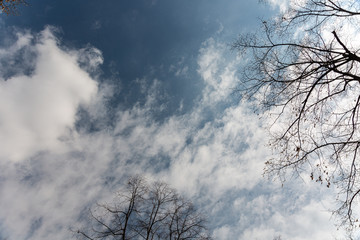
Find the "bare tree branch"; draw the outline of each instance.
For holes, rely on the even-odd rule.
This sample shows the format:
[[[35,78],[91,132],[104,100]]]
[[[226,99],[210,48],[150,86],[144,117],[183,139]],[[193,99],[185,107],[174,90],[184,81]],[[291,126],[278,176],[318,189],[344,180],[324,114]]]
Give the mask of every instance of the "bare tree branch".
[[[8,15],[14,15],[18,14],[18,6],[21,5],[25,5],[27,4],[25,0],[0,0],[0,6],[1,12],[2,12]]]
[[[103,240],[108,239],[120,239],[124,240],[133,239],[158,240],[163,239],[175,240],[194,239],[211,239],[205,224],[205,219],[190,202],[183,199],[172,189],[166,184],[162,182],[155,182],[149,186],[140,176],[129,179],[127,192],[123,193],[118,193],[119,197],[114,204],[97,204],[97,208],[90,211],[91,229],[86,228],[74,231],[79,239],[88,239],[92,240],[99,239]]]
[[[333,211],[341,218],[342,224],[351,228],[355,226],[360,214],[354,210],[359,201],[360,191],[360,177],[357,170],[360,166],[358,153],[360,141],[359,119],[360,105],[360,46],[355,38],[344,30],[352,28],[357,30],[360,22],[360,5],[359,1],[337,0],[308,0],[304,5],[292,5],[289,10],[274,20],[263,22],[263,32],[258,34],[241,36],[232,46],[241,54],[251,59],[249,64],[244,67],[240,89],[248,99],[260,100],[264,110],[276,113],[270,128],[273,137],[270,145],[278,155],[266,162],[265,173],[273,177],[277,177],[284,182],[288,173],[297,175],[307,172],[312,180],[323,184],[329,188],[334,183],[338,188],[339,208]],[[331,25],[333,30],[328,30]]]

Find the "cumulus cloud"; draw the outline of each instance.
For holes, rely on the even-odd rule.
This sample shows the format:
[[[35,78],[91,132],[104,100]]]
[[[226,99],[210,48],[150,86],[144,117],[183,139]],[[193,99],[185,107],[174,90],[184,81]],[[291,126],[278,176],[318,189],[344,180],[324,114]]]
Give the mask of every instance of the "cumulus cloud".
[[[0,79],[0,140],[2,144],[2,151],[0,151],[0,159],[5,160],[19,161],[29,157],[39,151],[61,151],[61,137],[73,128],[76,118],[76,112],[79,105],[89,103],[91,97],[95,95],[97,90],[97,83],[83,70],[77,65],[77,60],[81,55],[67,53],[59,49],[57,45],[56,40],[49,28],[46,28],[38,37],[34,44],[29,40],[32,38],[30,34],[23,35],[19,35],[17,41],[8,50],[2,49],[0,53],[6,56],[13,54],[24,48],[32,48],[32,51],[36,53],[36,62],[33,73],[29,76],[25,75],[14,75],[8,79]]]
[[[226,46],[213,39],[206,40],[199,51],[198,62],[198,74],[193,80],[204,81],[205,87],[191,110],[184,113],[166,116],[160,122],[155,116],[165,108],[159,102],[162,85],[160,80],[153,80],[151,86],[142,90],[147,101],[135,103],[131,108],[120,107],[110,120],[106,107],[106,98],[111,97],[112,86],[98,84],[91,74],[102,61],[101,52],[91,47],[77,50],[68,50],[61,46],[48,27],[39,35],[33,34],[21,35],[15,45],[21,46],[1,50],[0,54],[11,54],[24,47],[34,48],[34,69],[30,75],[24,75],[22,71],[5,80],[1,78],[0,93],[0,138],[5,147],[0,149],[0,235],[9,239],[47,239],[62,240],[71,238],[69,227],[76,228],[84,219],[88,207],[95,203],[112,199],[112,193],[123,185],[125,179],[131,174],[144,174],[147,178],[165,180],[205,210],[208,215],[214,236],[220,239],[254,239],[279,233],[294,239],[307,239],[311,236],[323,240],[321,233],[335,230],[330,227],[318,228],[318,224],[330,226],[327,213],[319,212],[320,203],[307,201],[310,194],[321,194],[316,187],[303,194],[298,193],[298,188],[308,188],[295,181],[284,192],[261,177],[262,170],[268,151],[264,146],[266,142],[266,133],[257,117],[246,104],[240,104],[236,99],[231,97],[237,81],[236,71],[241,59],[229,57],[226,52]],[[83,121],[100,121],[104,119],[115,123],[110,126],[100,124],[94,132],[75,127]],[[86,120],[79,118],[79,107],[88,114]],[[307,228],[306,234],[298,230]],[[286,221],[293,219],[292,225]]]

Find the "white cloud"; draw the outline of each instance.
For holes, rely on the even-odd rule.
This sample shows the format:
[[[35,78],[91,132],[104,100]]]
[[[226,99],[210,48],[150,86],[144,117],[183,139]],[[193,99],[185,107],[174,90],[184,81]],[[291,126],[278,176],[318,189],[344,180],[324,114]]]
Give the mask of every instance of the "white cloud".
[[[262,219],[245,230],[239,239],[267,239],[267,237],[273,238],[280,235],[284,239],[291,239],[295,240],[306,239],[333,239],[335,236],[340,238],[342,233],[336,233],[336,228],[331,223],[331,214],[325,210],[323,205],[316,200],[312,201],[308,195],[306,197],[309,201],[302,202],[300,197],[304,197],[303,193],[299,193],[300,198],[293,198],[289,196],[293,200],[293,204],[292,206],[287,203],[281,206],[279,205],[285,201],[284,196],[260,196],[247,204],[246,208],[251,209],[255,211],[254,215]],[[323,197],[327,197],[326,193]]]
[[[36,41],[24,41],[23,46],[33,47],[38,55],[34,60],[35,71],[29,77],[18,73],[6,81],[2,80],[0,87],[0,122],[1,142],[5,140],[6,148],[0,149],[0,235],[8,236],[9,240],[28,239],[50,239],[57,240],[70,239],[68,227],[80,224],[78,219],[93,202],[111,199],[111,194],[121,186],[126,177],[135,173],[141,173],[152,179],[163,179],[206,210],[215,236],[221,239],[253,239],[280,233],[284,236],[298,236],[292,239],[307,239],[313,234],[327,233],[331,227],[320,228],[318,224],[332,225],[324,212],[317,210],[322,206],[317,202],[306,201],[311,193],[319,194],[311,188],[306,194],[296,194],[303,185],[299,186],[294,182],[285,193],[264,180],[261,176],[264,161],[269,151],[265,148],[266,134],[257,118],[245,104],[241,104],[231,99],[232,87],[237,84],[236,71],[239,60],[226,56],[226,46],[211,39],[205,42],[199,53],[198,64],[199,80],[204,81],[205,87],[192,110],[186,113],[168,116],[160,121],[155,120],[154,114],[162,111],[163,106],[159,106],[161,82],[157,80],[143,92],[147,98],[144,104],[138,103],[130,108],[117,110],[114,128],[104,125],[96,132],[76,131],[74,125],[77,120],[76,114],[79,106],[89,113],[89,121],[106,119],[106,98],[112,95],[111,86],[99,86],[86,71],[91,71],[103,61],[99,51],[95,49],[65,51],[60,49],[50,29],[46,29]],[[298,229],[306,229],[308,236]],[[0,55],[9,53],[4,48]],[[292,195],[285,196],[291,190]],[[34,39],[30,34],[27,39]],[[295,200],[298,206],[293,207]]]
[[[56,40],[48,27],[41,34],[35,44],[30,43],[31,36],[29,34],[25,35],[20,35],[14,45],[10,47],[8,53],[4,48],[0,51],[6,55],[24,48],[34,48],[37,55],[36,63],[34,72],[31,76],[19,75],[15,75],[8,80],[0,79],[0,141],[2,144],[2,150],[0,153],[0,157],[3,161],[7,159],[19,161],[32,155],[39,151],[57,151],[61,149],[61,137],[71,130],[76,120],[75,115],[80,104],[85,104],[90,102],[92,96],[96,95],[97,87],[97,83],[84,71],[77,64],[78,55],[66,53],[58,48]]]
[[[102,26],[102,24],[100,20],[96,20],[92,25],[91,27],[93,30],[97,30],[101,28]]]
[[[288,8],[291,1],[292,0],[268,0],[268,1],[271,5],[272,6],[278,8],[281,12],[285,12]]]
[[[282,13],[286,12],[289,8],[289,7],[293,8],[297,8],[305,5],[308,1],[309,0],[268,0],[269,3],[274,7],[278,8]]]
[[[198,71],[205,83],[205,87],[202,100],[206,104],[211,105],[220,102],[224,101],[234,90],[234,88],[238,82],[235,74],[236,72],[236,66],[238,66],[238,61],[235,59],[229,62],[225,57],[224,53],[227,49],[225,44],[216,42],[214,39],[211,38],[204,42],[200,51],[198,62],[199,67]]]

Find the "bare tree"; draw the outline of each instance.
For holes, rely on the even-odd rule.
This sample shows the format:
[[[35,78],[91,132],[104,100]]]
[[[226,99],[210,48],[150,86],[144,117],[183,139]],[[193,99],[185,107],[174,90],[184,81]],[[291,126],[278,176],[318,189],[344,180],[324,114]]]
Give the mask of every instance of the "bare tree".
[[[133,177],[128,181],[127,190],[125,193],[119,192],[114,204],[97,204],[96,208],[90,210],[90,214],[91,228],[86,228],[75,231],[79,239],[88,239],[92,240],[99,239],[119,239],[117,240],[140,239],[152,240],[161,239],[177,240],[190,239],[200,239],[205,240],[210,238],[208,231],[205,226],[205,219],[190,202],[185,200],[166,184],[162,182],[156,182],[150,185],[145,182],[141,177]]]
[[[270,144],[278,155],[266,162],[265,173],[284,181],[289,173],[299,176],[305,173],[313,180],[329,187],[333,184],[337,186],[339,206],[334,212],[341,217],[341,223],[351,227],[358,226],[359,213],[354,211],[355,207],[359,203],[360,191],[359,159],[360,143],[360,61],[358,36],[360,23],[360,2],[344,0],[309,0],[305,1],[292,1],[288,10],[273,20],[263,22],[263,28],[260,33],[243,35],[232,46],[251,59],[244,69],[241,90],[245,91],[246,97],[260,99],[263,107],[275,116],[270,124],[270,131],[272,138]]]
[[[27,4],[25,0],[0,0],[0,7],[2,12],[8,15],[14,15],[18,13],[18,11],[17,9],[19,5]]]

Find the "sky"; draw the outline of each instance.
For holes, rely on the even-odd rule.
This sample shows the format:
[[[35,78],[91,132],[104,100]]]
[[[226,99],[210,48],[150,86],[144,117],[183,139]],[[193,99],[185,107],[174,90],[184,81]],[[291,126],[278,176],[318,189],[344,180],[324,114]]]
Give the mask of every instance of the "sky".
[[[284,184],[263,177],[264,162],[273,154],[267,145],[268,133],[265,119],[251,102],[242,101],[240,93],[236,91],[241,77],[239,70],[248,60],[229,48],[239,34],[254,31],[260,27],[261,19],[273,18],[286,5],[286,1],[271,1],[267,6],[252,0],[133,0],[81,1],[28,0],[29,5],[21,8],[18,16],[0,16],[0,240],[62,240],[74,238],[70,229],[82,225],[86,210],[97,202],[108,201],[118,189],[122,188],[130,176],[140,174],[150,181],[164,181],[194,203],[208,218],[210,231],[214,239],[271,239],[281,235],[282,239],[341,239],[346,236],[334,226],[335,220],[329,211],[335,204],[333,190],[310,181],[309,177],[291,178]]]

